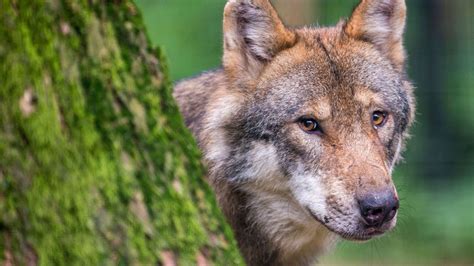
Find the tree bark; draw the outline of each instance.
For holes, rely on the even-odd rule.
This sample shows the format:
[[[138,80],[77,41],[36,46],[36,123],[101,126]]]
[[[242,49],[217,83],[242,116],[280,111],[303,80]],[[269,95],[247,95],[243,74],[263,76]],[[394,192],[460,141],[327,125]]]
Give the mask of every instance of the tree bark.
[[[138,10],[131,1],[67,0],[0,0],[0,265],[94,265],[141,264],[188,265],[212,263],[221,265],[242,264],[232,233],[216,205],[212,191],[202,177],[203,171],[199,161],[199,153],[191,136],[185,128],[171,94],[165,62],[159,49],[151,47]]]

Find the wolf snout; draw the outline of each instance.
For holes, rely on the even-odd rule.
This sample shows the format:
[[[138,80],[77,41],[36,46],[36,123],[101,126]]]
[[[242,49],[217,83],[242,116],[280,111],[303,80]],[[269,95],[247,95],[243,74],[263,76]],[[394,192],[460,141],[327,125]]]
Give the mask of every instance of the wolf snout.
[[[395,216],[399,207],[399,202],[398,198],[395,193],[391,190],[387,190],[382,192],[374,193],[367,195],[359,200],[358,201],[361,215],[364,223],[371,227],[380,227],[384,224],[392,220]]]

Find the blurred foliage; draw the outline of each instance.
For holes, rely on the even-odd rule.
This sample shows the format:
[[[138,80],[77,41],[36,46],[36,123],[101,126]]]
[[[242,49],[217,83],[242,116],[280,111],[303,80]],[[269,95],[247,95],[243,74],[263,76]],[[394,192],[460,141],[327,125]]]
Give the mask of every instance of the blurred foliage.
[[[474,264],[474,258],[474,52],[474,34],[473,29],[474,1],[468,0],[407,0],[409,10],[406,43],[409,58],[408,67],[410,76],[415,83],[418,103],[417,120],[405,154],[406,160],[396,169],[395,178],[402,201],[402,206],[397,229],[387,236],[362,245],[347,242],[343,242],[331,257],[323,259],[325,263],[398,264],[406,263],[433,264]],[[222,12],[225,0],[138,0],[137,4],[142,10],[152,41],[163,46],[169,58],[171,75],[174,80],[194,75],[209,69],[219,67],[222,43],[221,36]],[[295,0],[291,5],[285,4],[285,0],[274,0],[284,19],[312,10],[314,25],[336,24],[340,18],[348,17],[358,0]]]

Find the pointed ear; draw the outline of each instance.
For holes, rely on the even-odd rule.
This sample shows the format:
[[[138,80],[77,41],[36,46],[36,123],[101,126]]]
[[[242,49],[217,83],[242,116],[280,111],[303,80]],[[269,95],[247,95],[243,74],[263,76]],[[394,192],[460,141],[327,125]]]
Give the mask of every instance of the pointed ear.
[[[241,75],[246,75],[246,79],[250,79],[258,77],[263,67],[275,57],[281,51],[294,45],[296,38],[294,32],[286,28],[278,16],[278,15],[268,0],[229,0],[226,5],[224,12],[224,49],[223,64],[226,71],[237,78],[245,78]]]
[[[405,0],[362,0],[360,4],[355,9],[351,17],[344,28],[346,34],[354,38],[366,41],[372,43],[386,56],[391,60],[393,65],[402,72],[404,66],[405,56],[403,45],[403,35],[405,26],[406,14],[406,7]]]

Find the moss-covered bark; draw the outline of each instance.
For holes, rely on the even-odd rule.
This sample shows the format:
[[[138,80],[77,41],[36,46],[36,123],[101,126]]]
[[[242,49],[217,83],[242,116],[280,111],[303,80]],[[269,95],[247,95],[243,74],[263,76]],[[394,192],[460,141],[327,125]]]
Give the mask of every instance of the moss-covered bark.
[[[223,265],[242,263],[231,233],[217,207],[212,192],[203,179],[198,150],[184,125],[170,94],[170,85],[166,77],[166,69],[161,52],[152,48],[144,31],[141,17],[134,4],[128,1],[68,0],[0,0],[0,263],[55,265],[154,264],[176,261],[181,265],[195,264],[198,260]]]

